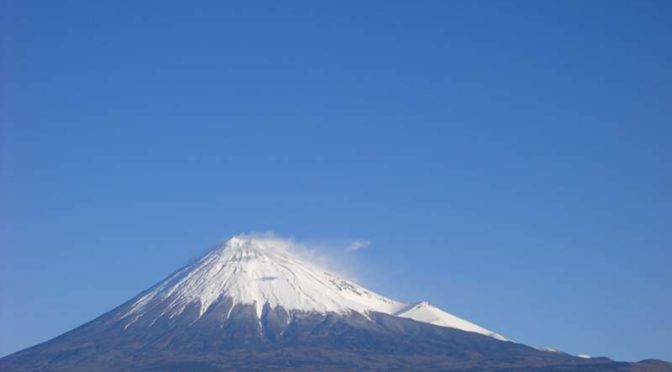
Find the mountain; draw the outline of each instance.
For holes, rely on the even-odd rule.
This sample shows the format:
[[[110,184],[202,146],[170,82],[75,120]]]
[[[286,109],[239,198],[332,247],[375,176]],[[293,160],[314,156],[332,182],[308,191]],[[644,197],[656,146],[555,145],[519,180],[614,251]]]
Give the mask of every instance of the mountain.
[[[408,305],[375,293],[325,270],[300,254],[290,241],[271,237],[237,236],[209,252],[200,259],[186,266],[126,303],[92,321],[49,341],[0,359],[0,371],[205,371],[238,370],[456,370],[656,371],[671,367],[666,362],[650,361],[635,364],[610,361],[606,358],[581,358],[563,353],[544,351],[509,341],[505,337],[443,311],[425,302]]]

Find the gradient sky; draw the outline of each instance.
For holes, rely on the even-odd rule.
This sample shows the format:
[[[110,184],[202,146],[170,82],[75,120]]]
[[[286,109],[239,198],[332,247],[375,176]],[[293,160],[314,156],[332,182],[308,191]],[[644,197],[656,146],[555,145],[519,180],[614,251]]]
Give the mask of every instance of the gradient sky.
[[[1,111],[0,356],[42,342],[87,321],[124,302],[220,240],[240,232],[267,231],[324,246],[355,261],[359,278],[366,286],[403,301],[426,300],[522,343],[625,360],[672,357],[672,1],[446,1],[258,2],[1,1]],[[344,248],[354,240],[370,240],[370,246],[351,253]]]

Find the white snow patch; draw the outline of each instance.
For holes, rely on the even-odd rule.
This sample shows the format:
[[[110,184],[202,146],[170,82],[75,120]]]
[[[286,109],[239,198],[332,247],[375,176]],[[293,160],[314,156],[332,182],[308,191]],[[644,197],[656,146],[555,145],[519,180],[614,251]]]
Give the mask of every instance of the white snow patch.
[[[466,331],[473,332],[489,336],[502,341],[508,341],[505,337],[458,317],[443,311],[438,308],[433,306],[427,302],[423,301],[407,308],[397,313],[396,316],[407,318],[440,326],[455,328]]]

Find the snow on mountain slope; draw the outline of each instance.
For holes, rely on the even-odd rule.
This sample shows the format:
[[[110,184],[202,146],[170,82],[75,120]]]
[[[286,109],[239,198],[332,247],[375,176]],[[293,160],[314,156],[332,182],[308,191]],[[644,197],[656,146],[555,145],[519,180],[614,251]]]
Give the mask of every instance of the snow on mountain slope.
[[[440,326],[460,329],[466,331],[478,333],[492,337],[502,341],[508,341],[505,337],[481,327],[475,324],[443,311],[440,309],[433,306],[427,302],[423,301],[400,311],[395,315],[400,317],[407,318]]]
[[[136,301],[126,315],[139,315],[146,309],[159,305],[166,307],[164,313],[178,316],[189,304],[199,303],[201,316],[221,295],[232,298],[234,304],[250,304],[255,306],[257,315],[261,316],[264,305],[268,303],[272,308],[279,307],[290,310],[325,313],[330,312],[343,313],[349,311],[364,313],[371,311],[393,313],[402,308],[403,304],[372,292],[354,283],[344,280],[305,260],[293,251],[291,242],[277,238],[246,236],[237,236],[207,254],[197,262],[184,268],[157,285]]]
[[[258,318],[261,314],[266,303],[272,308],[281,307],[288,311],[297,311],[340,314],[355,312],[366,315],[370,312],[378,312],[398,316],[432,324],[485,334],[501,340],[507,340],[501,336],[425,303],[409,307],[405,304],[372,292],[352,282],[340,278],[299,255],[292,241],[271,237],[242,235],[234,237],[208,253],[198,261],[181,269],[140,296],[124,311],[123,318],[131,319],[129,325],[144,315],[160,309],[160,316],[167,315],[172,318],[179,315],[189,306],[198,305],[201,316],[216,302],[224,297],[230,298],[234,306],[238,304],[254,305]]]

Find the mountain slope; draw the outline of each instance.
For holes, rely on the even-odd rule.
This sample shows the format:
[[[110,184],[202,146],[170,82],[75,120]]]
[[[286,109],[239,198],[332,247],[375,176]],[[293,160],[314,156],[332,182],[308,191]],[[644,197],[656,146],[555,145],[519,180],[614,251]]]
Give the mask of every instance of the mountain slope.
[[[504,342],[475,333],[423,323],[375,312],[366,317],[356,312],[348,315],[295,312],[291,316],[282,308],[265,307],[259,319],[253,305],[233,305],[231,299],[222,299],[201,316],[196,308],[186,309],[179,317],[163,317],[152,325],[137,322],[127,329],[118,320],[119,311],[113,311],[81,327],[45,343],[0,360],[0,371],[33,371],[37,370],[60,371],[184,371],[317,369],[326,370],[437,370],[466,369],[489,370],[524,368],[528,370],[555,368],[562,370],[600,370],[611,371],[628,370],[628,364],[601,359],[583,359],[560,353],[542,352],[530,347],[510,342]],[[221,319],[223,313],[231,313],[227,319]]]
[[[492,337],[501,341],[508,341],[505,337],[475,324],[453,315],[433,306],[427,302],[423,301],[400,311],[395,314],[397,316],[431,324],[439,326],[460,329],[465,331],[478,333]]]
[[[377,294],[328,272],[297,254],[290,243],[281,239],[241,236],[234,238],[117,308],[86,324],[44,343],[0,359],[0,371],[184,371],[320,369],[324,370],[501,370],[616,371],[660,367],[660,363],[634,364],[614,362],[605,358],[582,359],[563,353],[542,351],[506,340],[501,336],[425,303],[409,306]]]

